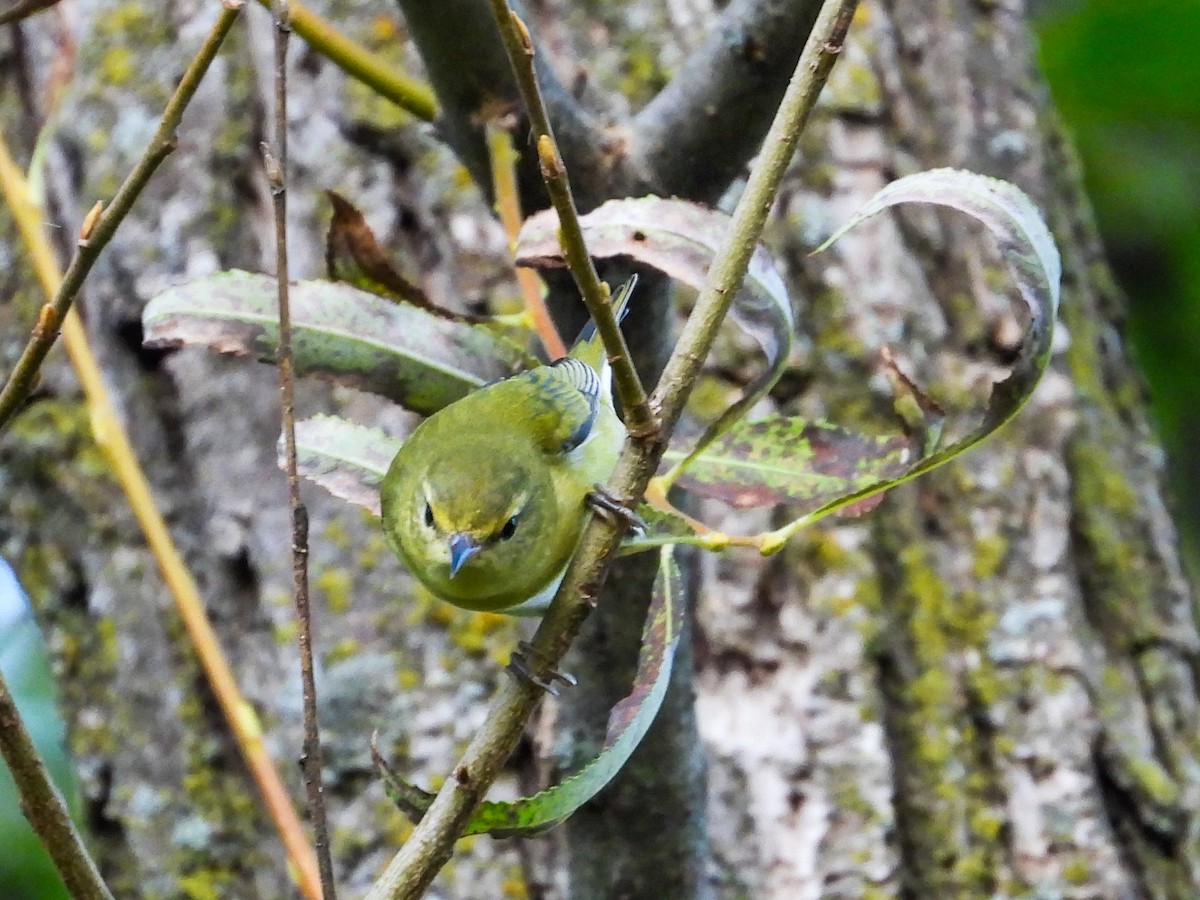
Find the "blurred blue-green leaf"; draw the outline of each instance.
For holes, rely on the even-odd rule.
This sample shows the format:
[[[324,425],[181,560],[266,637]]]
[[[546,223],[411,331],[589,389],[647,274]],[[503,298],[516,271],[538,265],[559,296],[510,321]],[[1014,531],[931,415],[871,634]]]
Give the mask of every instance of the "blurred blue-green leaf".
[[[0,558],[0,667],[23,720],[56,785],[66,798],[74,817],[78,819],[78,784],[64,744],[65,726],[56,707],[54,686],[47,649],[32,613],[27,597],[8,563]],[[16,788],[6,765],[0,760],[0,865],[0,896],[7,900],[65,900],[69,896],[41,843],[22,814]]]

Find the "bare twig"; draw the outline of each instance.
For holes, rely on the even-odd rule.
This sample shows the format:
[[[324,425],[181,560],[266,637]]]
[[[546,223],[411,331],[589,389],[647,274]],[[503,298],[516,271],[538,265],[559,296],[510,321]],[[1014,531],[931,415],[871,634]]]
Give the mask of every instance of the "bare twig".
[[[858,0],[826,0],[766,139],[764,149],[734,212],[730,243],[720,250],[656,393],[665,435],[677,422],[730,301],[745,274],[750,255],[802,127],[841,47]],[[513,749],[543,692],[528,680],[509,679],[494,700],[488,717],[410,838],[369,893],[367,900],[390,900],[419,897],[451,855],[453,845]],[[619,525],[594,517],[588,524],[556,598],[534,637],[528,657],[536,677],[545,678],[562,658],[589,613],[623,529]],[[617,497],[640,496],[658,464],[666,444],[630,436],[607,488]]]
[[[291,27],[287,0],[274,0],[272,7],[274,19],[274,82],[275,92],[274,147],[262,145],[273,201],[276,244],[276,277],[278,293],[279,331],[278,359],[280,376],[282,430],[284,435],[292,535],[292,563],[294,599],[297,617],[304,717],[304,738],[300,763],[307,793],[309,812],[313,825],[323,900],[337,900],[330,848],[322,779],[323,764],[320,740],[313,661],[311,613],[308,570],[308,515],[300,493],[295,430],[295,382],[288,282],[286,175],[287,165],[287,53]]]
[[[516,178],[516,155],[511,133],[497,122],[489,122],[486,128],[489,157],[491,163],[492,183],[496,210],[509,242],[510,253],[515,254],[516,242],[522,221],[519,194]],[[545,305],[541,280],[530,268],[518,267],[516,273],[523,297],[526,311],[550,359],[557,359],[567,355],[567,349]]]
[[[614,385],[622,406],[627,429],[635,435],[650,436],[657,432],[655,419],[647,403],[645,392],[610,304],[607,290],[600,280],[584,242],[578,214],[564,165],[554,141],[553,131],[538,84],[534,63],[534,48],[528,30],[518,16],[510,10],[506,0],[492,0],[493,11],[533,126],[540,168],[559,218],[560,238],[568,265],[612,365]]]
[[[20,795],[22,810],[50,855],[71,896],[79,900],[113,900],[71,819],[61,795],[51,780],[32,740],[22,721],[13,698],[4,679],[0,673],[0,753],[7,764]]]

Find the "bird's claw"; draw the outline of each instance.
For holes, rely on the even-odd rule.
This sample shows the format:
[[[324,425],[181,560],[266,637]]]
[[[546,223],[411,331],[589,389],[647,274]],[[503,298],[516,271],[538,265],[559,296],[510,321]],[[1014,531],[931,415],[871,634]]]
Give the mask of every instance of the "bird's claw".
[[[645,533],[648,527],[643,518],[632,508],[613,495],[602,485],[598,483],[593,485],[593,490],[586,495],[585,502],[596,513],[610,522],[623,524],[640,533]]]
[[[550,670],[547,678],[543,678],[536,674],[527,657],[535,655],[536,651],[528,642],[521,640],[513,652],[506,668],[517,680],[524,680],[540,688],[553,696],[559,696],[559,691],[554,682],[560,682],[572,687],[577,684],[577,680],[570,674],[554,669]]]

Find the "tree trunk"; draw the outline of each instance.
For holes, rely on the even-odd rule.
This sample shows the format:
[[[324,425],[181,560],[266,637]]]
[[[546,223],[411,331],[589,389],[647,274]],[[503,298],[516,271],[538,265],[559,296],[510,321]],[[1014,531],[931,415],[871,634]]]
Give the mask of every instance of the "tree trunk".
[[[950,408],[978,406],[1013,354],[1015,326],[997,253],[954,213],[910,208],[873,221],[816,258],[807,252],[876,189],[898,174],[949,164],[1013,180],[1044,210],[1064,257],[1062,325],[1052,369],[1024,413],[981,450],[893,493],[870,515],[815,527],[769,561],[741,551],[701,558],[695,624],[695,708],[707,766],[708,883],[687,890],[722,897],[797,898],[1046,896],[1188,898],[1200,894],[1197,752],[1200,636],[1160,484],[1161,456],[1146,421],[1144,392],[1122,346],[1123,305],[1108,276],[1070,151],[1036,70],[1022,4],[1016,0],[865,1],[767,235],[799,298],[800,351],[775,400],[790,411],[855,427],[890,422],[887,384],[877,373],[878,348],[890,344],[904,368]],[[120,897],[289,897],[284,854],[215,708],[153,562],[93,443],[70,372],[57,352],[37,400],[0,442],[0,549],[17,567],[52,638],[102,863]],[[180,131],[181,145],[102,259],[82,304],[91,336],[175,536],[198,578],[220,636],[299,803],[300,696],[292,620],[285,483],[274,464],[278,390],[273,369],[192,350],[153,355],[140,349],[140,307],[169,282],[231,266],[271,271],[270,203],[256,148],[270,95],[269,19],[253,6]],[[457,612],[421,596],[384,546],[377,525],[312,488],[314,609],[335,857],[345,896],[361,893],[407,832],[370,773],[366,741],[374,728],[403,770],[424,783],[446,774],[478,722],[521,624]],[[293,59],[292,277],[320,276],[326,187],[350,196],[438,300],[474,305],[511,294],[503,238],[478,193],[463,190],[452,157],[420,126],[380,129],[381,106],[296,41]],[[98,0],[76,5],[77,74],[57,114],[48,180],[62,234],[129,169],[212,8],[203,4],[137,9]],[[522,896],[522,858],[537,856],[537,896],[563,897],[575,854],[554,834],[530,842],[467,840],[431,894],[451,899]],[[1,97],[7,139],[33,134],[53,45],[56,12],[5,36],[9,65],[33,86]],[[664,26],[613,33],[640,62],[696,45],[712,13],[708,3],[669,4]],[[306,384],[301,412],[332,411],[403,434],[411,419],[351,390]],[[7,363],[38,308],[26,269],[12,268],[18,301],[0,308]],[[767,526],[769,516],[704,506],[703,515],[731,532]],[[378,33],[352,4],[329,3],[338,25],[365,40]],[[617,84],[614,53],[598,53],[587,78],[593,93]],[[639,810],[620,806],[611,816],[653,817],[657,799],[650,780]],[[730,341],[721,362],[727,372],[759,365]],[[614,885],[611,897],[664,897],[644,887]],[[386,52],[415,67],[393,39]]]

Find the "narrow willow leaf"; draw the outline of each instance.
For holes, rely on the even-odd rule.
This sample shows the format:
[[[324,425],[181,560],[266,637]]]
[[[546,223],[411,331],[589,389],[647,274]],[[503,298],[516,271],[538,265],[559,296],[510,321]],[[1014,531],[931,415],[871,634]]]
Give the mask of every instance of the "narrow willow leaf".
[[[761,421],[739,423],[693,459],[678,480],[679,486],[703,496],[715,498],[740,508],[788,503],[806,512],[874,484],[903,476],[917,458],[913,441],[904,436],[865,436],[833,425],[809,422],[798,418],[774,416]],[[683,459],[683,451],[667,450],[664,459],[669,462]]]
[[[484,383],[513,373],[530,362],[517,346],[483,327],[445,319],[411,305],[394,303],[346,284],[321,281],[301,281],[291,285],[293,352],[297,373],[323,375],[354,387],[380,394],[422,413],[432,413]],[[268,276],[233,270],[198,279],[168,289],[151,300],[142,313],[146,346],[160,348],[199,344],[222,352],[274,360],[278,335],[275,281]]]
[[[352,203],[330,189],[326,194],[331,203],[333,212],[326,238],[326,267],[329,280],[344,282],[372,293],[393,297],[426,309],[435,314],[443,314],[442,310],[432,304],[421,288],[409,280],[394,267],[361,212]]]
[[[321,415],[295,423],[298,471],[300,475],[323,487],[332,495],[368,510],[376,516],[380,516],[380,484],[402,442],[378,429],[360,425],[335,416]],[[280,468],[285,468],[282,439],[278,446]]]
[[[652,267],[697,290],[701,289],[714,255],[727,239],[731,219],[726,214],[689,201],[649,196],[608,201],[579,220],[590,255],[600,258],[627,257]],[[742,397],[711,424],[695,446],[701,449],[738,419],[776,384],[788,362],[795,333],[792,309],[786,287],[767,248],[761,242],[755,248],[744,283],[730,309],[730,317],[761,346],[768,361],[767,369],[748,385]],[[517,264],[544,268],[565,266],[558,238],[558,220],[554,210],[546,210],[527,219],[518,235]]]
[[[465,834],[487,833],[498,837],[535,835],[562,822],[609,783],[632,754],[656,717],[667,688],[683,620],[681,577],[670,547],[660,549],[660,564],[643,633],[637,673],[631,693],[616,705],[610,714],[605,743],[600,755],[581,770],[555,787],[515,802],[484,802],[475,812]],[[376,753],[376,760],[389,795],[406,814],[418,821],[432,801],[432,795],[398,777]]]
[[[1030,313],[1028,332],[1008,378],[996,384],[980,421],[956,442],[904,461],[897,446],[885,440],[879,447],[881,459],[872,459],[869,443],[843,460],[844,472],[833,477],[842,481],[840,495],[822,501],[824,488],[800,504],[807,514],[765,538],[764,553],[778,549],[794,531],[829,513],[857,504],[887,489],[937,467],[978,444],[1011,419],[1027,401],[1048,364],[1060,292],[1061,262],[1053,240],[1033,203],[1012,184],[963,171],[944,169],[908,176],[884,188],[819,249],[824,249],[853,227],[890,206],[906,202],[925,202],[948,206],[972,215],[994,234]],[[774,419],[761,426],[745,425],[697,458],[689,483],[703,491],[720,491],[735,501],[776,503],[797,446],[794,436],[811,427],[799,421]],[[800,465],[811,464],[801,445]]]

